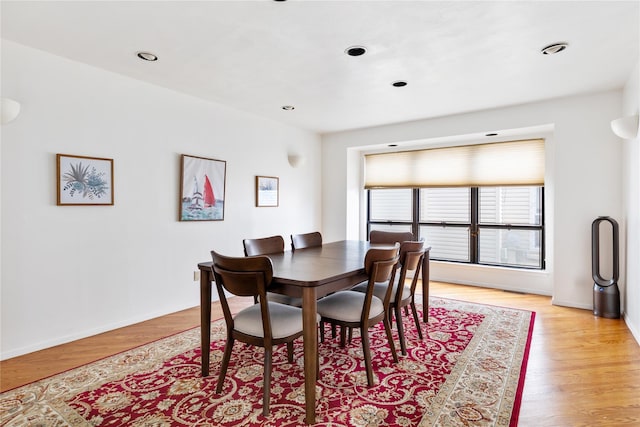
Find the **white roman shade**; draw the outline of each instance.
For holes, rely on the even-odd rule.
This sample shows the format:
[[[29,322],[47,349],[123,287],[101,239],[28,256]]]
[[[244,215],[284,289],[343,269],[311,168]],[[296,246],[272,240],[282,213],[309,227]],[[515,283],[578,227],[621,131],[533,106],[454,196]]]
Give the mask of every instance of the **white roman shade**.
[[[461,146],[398,152],[365,155],[365,188],[409,188],[432,187],[537,185],[544,185],[544,139],[534,139],[497,143]]]

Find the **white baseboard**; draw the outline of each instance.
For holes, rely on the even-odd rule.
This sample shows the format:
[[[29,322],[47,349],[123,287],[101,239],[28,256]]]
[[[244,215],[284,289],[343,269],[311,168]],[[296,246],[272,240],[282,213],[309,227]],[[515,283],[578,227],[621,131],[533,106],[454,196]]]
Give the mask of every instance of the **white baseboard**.
[[[551,302],[553,305],[565,307],[582,309],[589,310],[593,310],[593,308],[592,304],[588,303],[582,304],[571,301],[570,302],[566,301],[559,300],[553,297]]]
[[[0,353],[0,360],[4,360],[67,343],[117,329],[123,327],[128,326],[155,318],[166,315],[171,313],[157,311],[159,312],[149,313],[143,316],[135,317],[125,320],[109,324],[96,328],[81,331],[68,335],[56,337],[52,339],[31,344],[30,345]],[[185,309],[192,308],[192,306],[186,306],[181,308],[177,308],[171,312],[177,312]]]
[[[638,331],[635,327],[635,325],[631,322],[626,313],[624,313],[623,318],[628,328],[631,332],[637,343],[640,345],[640,331]]]
[[[434,277],[430,277],[430,281],[447,283],[463,285],[480,287],[484,288],[495,289],[512,292],[547,296],[551,296],[551,294],[545,290],[541,290],[536,288],[532,288],[519,286],[508,286],[500,284],[492,283],[465,281],[460,281],[442,278]]]

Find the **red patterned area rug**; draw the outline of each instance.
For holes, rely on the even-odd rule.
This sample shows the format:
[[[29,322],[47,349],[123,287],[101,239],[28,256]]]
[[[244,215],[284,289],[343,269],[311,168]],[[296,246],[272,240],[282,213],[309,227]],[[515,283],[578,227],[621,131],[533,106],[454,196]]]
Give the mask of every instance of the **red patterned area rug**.
[[[426,338],[419,341],[412,318],[406,317],[404,321],[408,352],[397,364],[393,362],[382,324],[370,331],[373,365],[377,382],[372,388],[367,387],[360,338],[355,330],[352,343],[343,349],[326,333],[327,340],[320,345],[320,378],[317,384],[317,426],[516,426],[535,312],[524,311],[431,297],[429,325],[421,324]],[[215,390],[225,339],[224,320],[212,322],[211,377],[200,377],[199,327],[4,393],[0,397],[0,423],[5,426],[304,426],[304,386],[301,339],[296,342],[294,364],[287,363],[285,345],[275,351],[269,418],[262,417],[262,349],[236,343],[222,394],[216,395]]]

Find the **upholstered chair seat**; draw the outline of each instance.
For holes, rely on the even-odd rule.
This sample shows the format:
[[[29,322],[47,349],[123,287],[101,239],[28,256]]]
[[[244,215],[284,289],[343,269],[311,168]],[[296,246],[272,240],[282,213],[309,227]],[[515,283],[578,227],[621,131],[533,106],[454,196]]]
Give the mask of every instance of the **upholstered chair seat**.
[[[360,322],[361,314],[365,301],[365,293],[350,291],[344,291],[325,297],[317,301],[318,311],[324,316],[344,322]],[[384,312],[383,301],[379,298],[374,296],[371,300],[369,319],[373,319]]]
[[[270,317],[272,338],[277,339],[287,337],[293,335],[302,330],[303,326],[302,321],[301,312],[299,308],[284,304],[269,301],[268,305]],[[264,337],[264,331],[262,323],[262,316],[260,304],[255,304],[242,310],[234,318],[234,328],[239,332],[253,336]],[[270,299],[275,294],[268,294]],[[317,321],[321,321],[319,315]]]
[[[373,294],[380,299],[384,300],[388,287],[387,281],[382,283],[376,283],[374,286]],[[390,303],[394,303],[397,295],[398,282],[401,276],[398,273],[395,278],[394,283],[392,286],[392,292],[390,298]],[[350,289],[353,291],[366,293],[367,287],[367,283],[363,282]],[[410,295],[411,291],[410,286],[405,285],[403,290],[402,295]]]

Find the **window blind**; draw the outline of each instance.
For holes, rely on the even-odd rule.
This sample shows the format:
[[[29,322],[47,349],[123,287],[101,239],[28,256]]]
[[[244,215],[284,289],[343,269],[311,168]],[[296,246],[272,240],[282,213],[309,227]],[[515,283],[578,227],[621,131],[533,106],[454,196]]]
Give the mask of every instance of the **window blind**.
[[[544,139],[532,139],[497,143],[461,146],[365,155],[365,188],[401,188],[479,186],[535,185],[544,185]]]

